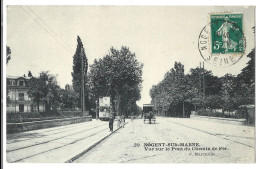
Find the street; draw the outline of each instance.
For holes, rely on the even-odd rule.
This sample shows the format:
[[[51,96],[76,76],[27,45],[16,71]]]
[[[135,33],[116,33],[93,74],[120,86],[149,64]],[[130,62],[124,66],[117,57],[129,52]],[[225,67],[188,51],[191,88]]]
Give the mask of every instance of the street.
[[[30,131],[26,132],[16,133],[7,135],[7,162],[39,163],[43,162],[50,163],[62,163],[67,162],[73,158],[94,145],[103,139],[111,134],[108,127],[108,121],[100,121],[92,120],[94,121],[56,127]],[[114,130],[117,129],[115,121],[114,126]]]
[[[81,5],[76,3],[48,5],[16,4],[5,0],[5,46],[6,54],[2,62],[5,66],[2,103],[3,148],[4,164],[17,165],[12,163],[80,163],[87,165],[94,163],[128,163],[148,164],[161,163],[202,163],[256,163],[256,86],[255,37],[256,9],[254,4],[206,6],[159,4],[135,4],[130,0],[125,5],[115,3],[109,4]],[[121,120],[125,122],[124,126],[120,125]]]
[[[12,134],[7,135],[7,162],[30,163],[38,163],[42,162],[51,163],[62,163],[66,162],[83,163],[249,163],[255,161],[254,156],[255,139],[254,134],[254,127],[218,123],[186,118],[168,118],[156,117],[156,124],[144,124],[142,119],[135,119],[133,122],[127,118],[125,128],[116,128],[117,120],[114,124],[114,133],[109,132],[107,121],[94,121],[63,126]]]
[[[137,119],[132,122],[134,123],[129,122],[124,129],[122,129],[116,132],[97,146],[73,162],[80,163],[245,163],[254,162],[254,148],[255,144],[254,139],[254,127],[231,125],[190,119],[174,118],[160,118],[158,116],[155,124],[143,124],[143,119]],[[196,143],[200,144],[192,150],[184,150],[188,145],[173,150],[169,145],[170,150],[166,152],[166,146],[146,146],[146,150],[144,145],[149,143],[175,143],[180,144]],[[209,148],[210,150],[198,150],[201,148]],[[218,150],[212,150],[214,147]]]

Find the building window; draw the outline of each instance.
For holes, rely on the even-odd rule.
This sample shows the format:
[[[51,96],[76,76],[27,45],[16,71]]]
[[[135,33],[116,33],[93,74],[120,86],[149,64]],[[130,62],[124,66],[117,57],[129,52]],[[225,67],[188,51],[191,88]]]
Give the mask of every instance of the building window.
[[[24,86],[24,81],[19,81],[19,86]]]
[[[14,86],[14,81],[12,80],[7,80],[7,85],[10,86]]]
[[[24,112],[24,104],[19,104],[19,112]]]
[[[10,80],[8,80],[7,83],[7,85],[11,86],[12,85],[12,81]]]
[[[24,93],[19,93],[19,99],[20,101],[24,101]]]

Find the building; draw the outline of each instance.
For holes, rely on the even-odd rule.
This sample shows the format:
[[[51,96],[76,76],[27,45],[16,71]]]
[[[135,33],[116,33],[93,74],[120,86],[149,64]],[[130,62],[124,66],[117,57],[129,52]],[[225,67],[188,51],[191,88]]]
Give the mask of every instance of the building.
[[[9,99],[8,100],[10,101],[7,101],[7,107],[6,111],[9,113],[22,112],[34,112],[38,111],[37,109],[37,105],[33,103],[33,102],[29,96],[28,95],[28,88],[29,90],[28,79],[30,78],[24,77],[19,77],[11,76],[7,76],[7,94]],[[42,102],[39,106],[39,111],[42,112],[44,111],[45,107],[43,103]]]

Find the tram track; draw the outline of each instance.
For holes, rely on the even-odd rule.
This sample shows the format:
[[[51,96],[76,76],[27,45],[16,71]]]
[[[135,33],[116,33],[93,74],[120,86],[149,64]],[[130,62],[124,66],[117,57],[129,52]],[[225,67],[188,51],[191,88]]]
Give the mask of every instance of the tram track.
[[[92,127],[92,128],[81,130],[75,133],[74,133],[67,135],[66,135],[53,139],[38,143],[30,145],[31,146],[26,146],[10,150],[7,150],[7,154],[9,152],[11,152],[19,150],[24,149],[35,146],[48,143],[54,141],[56,141],[60,139],[67,138],[71,136],[75,135],[88,131],[99,128],[105,126],[105,123],[104,125]],[[62,133],[64,133],[63,131]],[[37,139],[39,139],[38,137]]]
[[[39,135],[38,133],[34,133],[33,131],[25,132],[25,135],[24,133],[20,135],[19,133],[17,134],[18,133],[7,135],[7,137],[8,142],[7,143],[7,144],[11,144],[21,142],[26,141],[37,138],[40,138],[43,136],[46,136],[43,134],[48,133],[48,136],[62,133],[74,130],[76,128],[78,128],[82,126],[84,126],[87,124],[83,124],[81,125],[76,125],[72,127],[68,125],[64,127],[64,125],[62,128],[58,127],[60,128],[55,127],[50,130],[43,129],[43,130],[47,130],[40,133],[40,135],[40,137],[38,137],[35,135]],[[31,137],[27,139],[19,140],[15,140],[18,138],[23,138],[21,137]],[[11,138],[9,137],[15,137],[12,135],[16,135],[14,136],[17,137],[17,138],[13,138],[10,140],[8,140],[9,139]],[[59,132],[57,132],[50,134],[49,133],[53,131],[57,131]],[[62,130],[62,132],[61,132],[58,130]],[[35,137],[32,137],[29,136],[33,136]],[[93,123],[92,126],[94,126]]]
[[[30,136],[36,136],[35,137],[32,137],[26,139],[20,140],[16,140],[16,138],[12,139],[13,140],[15,141],[10,141],[7,143],[6,144],[8,145],[18,143],[29,141],[36,139],[38,139],[44,137],[48,137],[54,135],[60,134],[63,133],[67,133],[68,131],[72,131],[80,127],[85,125],[81,125],[79,126],[74,126],[69,129],[65,128],[62,129],[63,131],[61,131],[49,134],[50,131],[49,131],[45,131],[41,133],[40,134],[40,136],[37,137],[37,136],[34,135],[39,135],[35,133],[30,134],[28,135],[20,136],[21,137]],[[88,129],[88,130],[96,128],[97,127],[95,127]],[[44,133],[48,133],[48,135],[44,135]],[[106,125],[105,123],[104,125],[101,125],[98,127]],[[51,131],[55,131],[55,129],[51,130]],[[61,130],[61,129],[57,129],[57,130]],[[20,135],[16,136],[18,137]],[[91,125],[94,126],[96,125]]]
[[[11,161],[14,162],[18,162],[26,159],[31,158],[38,155],[51,151],[62,148],[68,146],[72,144],[74,144],[85,139],[87,139],[96,135],[101,134],[99,133],[103,132],[107,130],[107,128],[106,128],[96,131],[93,133],[89,135],[89,132],[87,136],[83,137],[80,138],[66,144],[64,144],[60,146],[58,146],[54,148],[49,149],[45,151],[38,152],[38,153],[27,156],[17,160]],[[29,148],[33,146],[31,146],[26,147]],[[45,144],[47,143],[43,143],[41,144]],[[56,138],[55,140],[57,140]]]

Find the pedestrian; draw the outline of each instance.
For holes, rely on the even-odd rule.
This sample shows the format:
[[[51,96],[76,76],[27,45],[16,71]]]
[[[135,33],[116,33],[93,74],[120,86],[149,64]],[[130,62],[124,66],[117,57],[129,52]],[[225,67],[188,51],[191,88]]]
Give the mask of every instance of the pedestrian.
[[[113,128],[114,118],[114,114],[111,114],[110,118],[109,116],[109,126],[110,132],[113,132]]]
[[[124,128],[125,120],[125,116],[123,114],[121,117],[121,124],[122,128]]]

